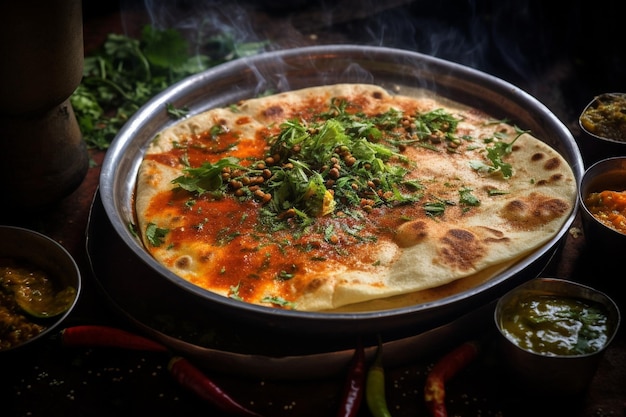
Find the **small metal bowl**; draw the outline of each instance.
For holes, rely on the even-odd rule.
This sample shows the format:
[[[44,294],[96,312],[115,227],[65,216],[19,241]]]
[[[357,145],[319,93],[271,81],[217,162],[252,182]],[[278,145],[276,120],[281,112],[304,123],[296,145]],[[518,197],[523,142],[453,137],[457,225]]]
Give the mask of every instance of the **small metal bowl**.
[[[535,278],[511,290],[498,300],[494,313],[494,319],[499,335],[499,351],[503,357],[507,370],[522,390],[543,396],[564,396],[580,394],[586,390],[595,373],[604,353],[618,331],[620,323],[620,311],[614,301],[605,294],[590,287],[571,281],[553,278]],[[599,343],[595,350],[590,349],[578,354],[573,351],[550,353],[539,348],[537,343],[532,347],[513,338],[504,328],[504,323],[510,313],[510,308],[518,308],[527,297],[545,296],[544,295],[580,301],[601,308],[607,316],[604,344]],[[541,335],[541,330],[530,330],[525,335]]]
[[[601,94],[595,97],[584,109],[578,118],[581,135],[579,145],[582,151],[586,164],[590,165],[604,158],[626,155],[626,93],[615,92]]]
[[[588,168],[583,175],[579,189],[579,199],[581,203],[581,218],[586,241],[590,248],[608,255],[617,254],[626,244],[626,234],[619,231],[601,221],[593,215],[587,203],[587,199],[590,194],[607,190],[616,191],[622,191],[626,190],[626,156],[603,159],[597,162]]]
[[[81,289],[82,280],[80,271],[74,259],[64,247],[52,239],[38,232],[20,227],[8,226],[0,226],[0,289],[4,302],[0,304],[0,338],[4,338],[4,343],[0,344],[0,358],[32,346],[38,341],[48,336],[64,322],[77,303]],[[16,265],[24,269],[41,271],[51,282],[55,291],[71,288],[65,301],[64,308],[56,314],[52,313],[47,317],[35,317],[18,308],[14,303],[15,287],[11,286],[5,275],[9,269],[15,270]],[[41,326],[41,330],[28,339],[19,337],[19,333],[12,333],[14,326],[21,326],[22,320],[26,320],[31,326]]]

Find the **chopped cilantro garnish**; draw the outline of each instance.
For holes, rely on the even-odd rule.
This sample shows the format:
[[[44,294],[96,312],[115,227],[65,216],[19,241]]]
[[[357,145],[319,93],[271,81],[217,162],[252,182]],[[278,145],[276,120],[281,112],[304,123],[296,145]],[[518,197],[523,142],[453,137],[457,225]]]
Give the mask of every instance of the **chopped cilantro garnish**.
[[[424,204],[424,209],[428,215],[435,216],[443,215],[446,206],[445,203],[441,202],[428,202]]]
[[[469,166],[478,171],[490,173],[495,172],[500,172],[505,179],[511,178],[513,174],[513,168],[510,163],[504,162],[503,158],[512,152],[513,145],[518,138],[525,133],[529,133],[529,131],[523,131],[516,126],[515,129],[517,134],[515,138],[510,142],[497,141],[495,140],[490,141],[492,145],[486,148],[487,158],[491,163],[490,165],[480,161],[471,161]],[[493,137],[500,136],[497,132]]]
[[[289,273],[283,270],[281,270],[277,277],[278,280],[283,281],[289,280],[293,278],[294,276],[294,274],[293,273]]]
[[[151,245],[157,247],[163,244],[165,236],[169,233],[169,229],[164,228],[160,228],[154,223],[149,223],[146,228],[146,236]]]
[[[179,119],[183,118],[188,115],[189,109],[186,107],[180,108],[176,108],[173,104],[169,103],[166,103],[166,110],[169,116],[174,119]]]
[[[489,196],[504,195],[509,193],[506,191],[495,189],[488,189],[487,192]]]
[[[475,196],[472,193],[473,190],[469,188],[462,188],[459,190],[460,198],[460,203],[465,205],[472,206],[476,206],[480,205],[480,200]]]
[[[239,294],[240,284],[239,282],[236,286],[231,286],[230,289],[228,296],[229,298],[234,299],[239,301],[243,301]]]
[[[278,306],[285,307],[295,308],[295,303],[288,301],[281,297],[271,296],[266,296],[261,299],[261,302],[264,303],[274,304]]]
[[[223,183],[221,174],[224,168],[239,168],[238,159],[230,157],[219,160],[214,165],[209,162],[204,162],[199,168],[184,168],[185,175],[175,178],[172,182],[184,190],[201,195],[209,191],[217,191],[222,187]]]

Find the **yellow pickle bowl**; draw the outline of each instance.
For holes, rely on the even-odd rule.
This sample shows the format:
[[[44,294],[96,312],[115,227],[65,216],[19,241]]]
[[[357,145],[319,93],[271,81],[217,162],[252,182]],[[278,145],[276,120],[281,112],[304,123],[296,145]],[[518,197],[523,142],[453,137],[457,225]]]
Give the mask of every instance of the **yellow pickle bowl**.
[[[584,156],[586,165],[590,165],[601,159],[616,156],[626,155],[626,93],[614,92],[596,95],[582,111],[578,120],[581,134],[579,140],[579,145]]]
[[[498,352],[502,357],[508,374],[523,391],[541,396],[565,396],[581,394],[587,389],[607,348],[618,331],[621,319],[619,308],[613,300],[602,292],[585,285],[572,281],[554,278],[534,278],[511,290],[498,300],[494,313],[495,324],[498,330]]]

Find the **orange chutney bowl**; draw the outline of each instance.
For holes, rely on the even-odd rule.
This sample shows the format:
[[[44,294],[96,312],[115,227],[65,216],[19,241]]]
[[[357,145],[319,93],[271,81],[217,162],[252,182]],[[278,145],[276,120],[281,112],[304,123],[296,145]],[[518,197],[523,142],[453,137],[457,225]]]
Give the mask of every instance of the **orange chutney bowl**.
[[[579,189],[579,196],[581,203],[581,216],[584,233],[588,243],[614,254],[626,245],[626,156],[620,156],[601,160],[590,166],[583,175]]]

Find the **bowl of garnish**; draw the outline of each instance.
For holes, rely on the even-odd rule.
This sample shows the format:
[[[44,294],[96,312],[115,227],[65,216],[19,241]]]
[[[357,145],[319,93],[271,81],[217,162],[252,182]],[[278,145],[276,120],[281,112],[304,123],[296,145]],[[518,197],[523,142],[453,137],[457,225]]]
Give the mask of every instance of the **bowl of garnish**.
[[[597,162],[588,168],[584,173],[579,190],[581,205],[581,218],[586,241],[590,244],[608,254],[619,252],[626,243],[626,156],[603,159]]]
[[[601,159],[626,154],[626,93],[614,92],[597,95],[583,110],[579,117],[579,124],[582,134],[580,145],[589,165]]]
[[[11,226],[0,226],[0,355],[26,347],[49,334],[63,322],[77,303],[81,287],[81,274],[76,262],[63,246],[51,238],[33,230]]]
[[[529,392],[541,395],[576,395],[585,391],[593,377],[604,353],[618,331],[621,319],[619,308],[611,298],[602,292],[590,287],[573,281],[554,278],[535,278],[511,290],[498,300],[494,314],[495,323],[500,335],[500,352],[506,364],[508,372],[521,387]]]

